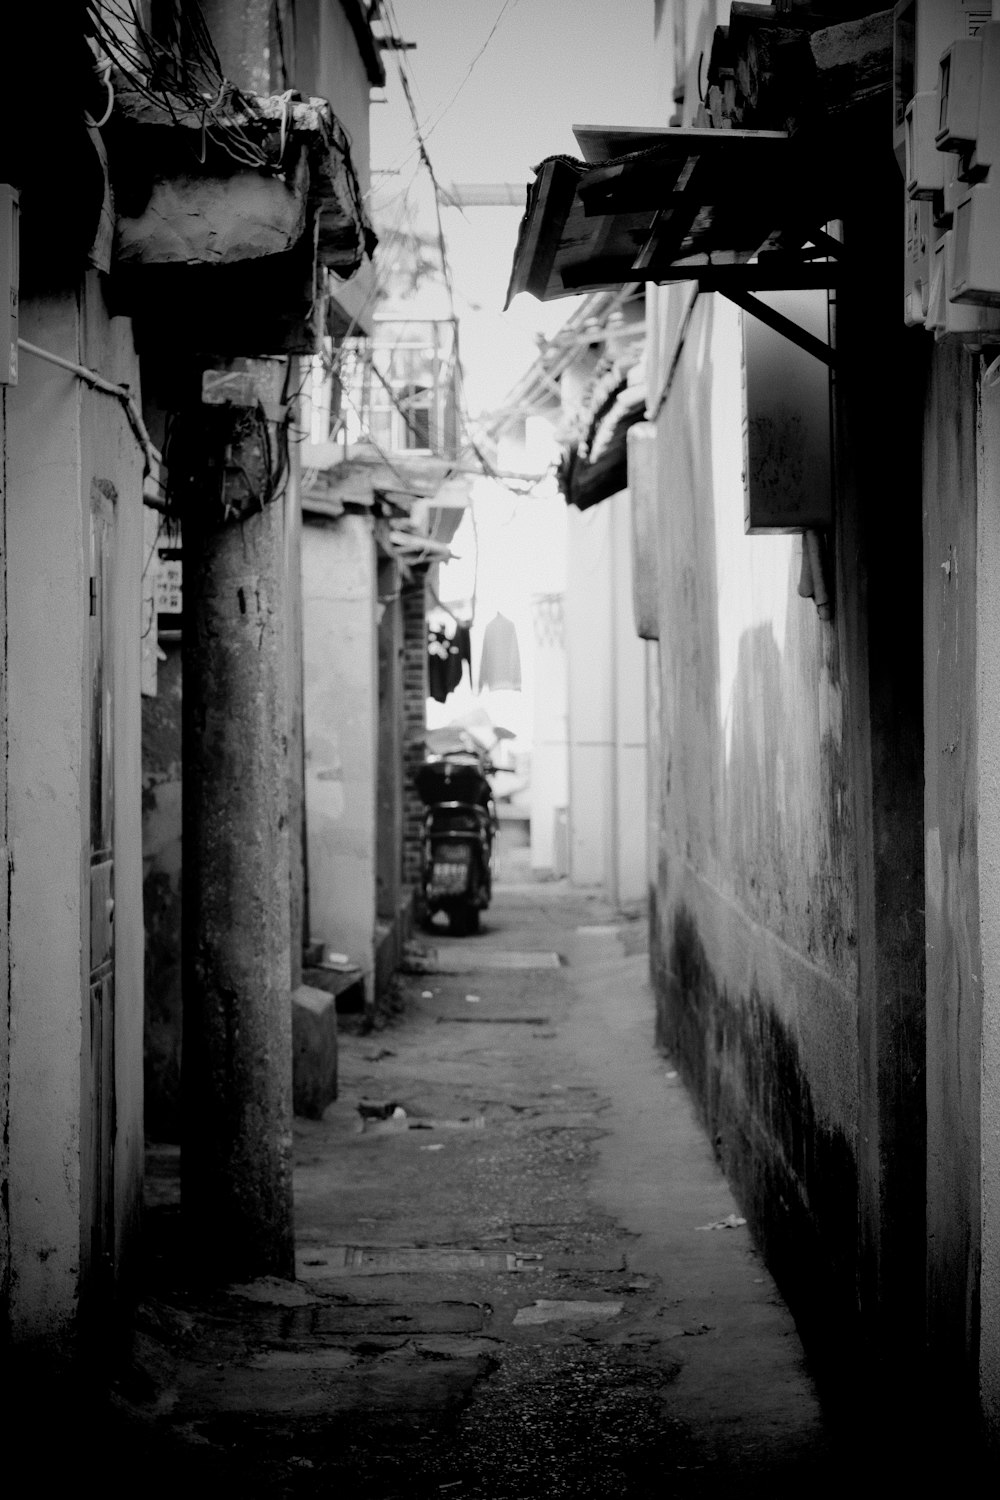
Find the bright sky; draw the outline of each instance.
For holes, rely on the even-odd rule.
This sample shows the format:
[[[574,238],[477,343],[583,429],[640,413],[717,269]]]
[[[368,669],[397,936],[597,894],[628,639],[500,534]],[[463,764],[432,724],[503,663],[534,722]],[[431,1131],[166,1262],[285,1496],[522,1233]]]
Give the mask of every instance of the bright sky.
[[[529,183],[533,166],[552,153],[578,154],[572,124],[654,124],[652,46],[654,0],[384,0],[392,31],[417,47],[402,54],[431,161],[440,183]],[[468,405],[472,414],[496,406],[535,357],[535,333],[555,331],[575,304],[570,300],[543,305],[522,294],[507,315],[502,312],[521,208],[472,207],[444,212],[444,225],[459,312]],[[412,124],[400,84],[395,54],[386,52],[387,102],[371,106],[375,212],[397,222],[405,195],[412,223],[433,230],[433,204],[415,146]]]

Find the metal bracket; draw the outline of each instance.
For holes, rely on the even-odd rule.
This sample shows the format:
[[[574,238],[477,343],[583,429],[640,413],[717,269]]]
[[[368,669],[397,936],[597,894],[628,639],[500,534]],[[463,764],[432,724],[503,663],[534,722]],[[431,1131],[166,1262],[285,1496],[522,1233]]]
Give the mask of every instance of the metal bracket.
[[[734,288],[718,287],[720,294],[788,339],[797,346],[821,361],[831,368],[835,368],[837,363],[837,351],[792,320],[748,292],[739,291]]]
[[[823,229],[812,228],[806,232],[800,229],[796,239],[800,246],[795,256],[777,250],[762,252],[755,263],[729,268],[729,277],[718,276],[714,283],[705,275],[702,289],[716,291],[831,368],[837,367],[837,353],[831,346],[801,327],[791,319],[762,302],[752,292],[767,290],[790,290],[809,287],[832,287],[837,284],[844,261],[844,244]]]

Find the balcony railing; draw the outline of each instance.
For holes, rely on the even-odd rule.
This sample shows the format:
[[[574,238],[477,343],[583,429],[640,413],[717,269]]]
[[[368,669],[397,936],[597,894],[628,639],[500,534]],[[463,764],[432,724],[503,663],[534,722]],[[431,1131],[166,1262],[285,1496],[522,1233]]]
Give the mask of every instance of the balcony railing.
[[[309,435],[313,444],[338,440],[350,446],[367,443],[386,455],[427,453],[454,459],[458,450],[457,327],[453,320],[378,319],[371,338],[346,340],[332,352],[333,372],[317,363],[309,389],[310,408]]]

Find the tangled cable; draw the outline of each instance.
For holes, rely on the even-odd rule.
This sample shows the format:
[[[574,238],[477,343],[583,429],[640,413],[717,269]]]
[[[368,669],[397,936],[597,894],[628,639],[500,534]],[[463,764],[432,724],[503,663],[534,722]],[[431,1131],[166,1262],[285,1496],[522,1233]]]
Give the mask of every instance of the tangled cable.
[[[179,116],[193,114],[201,123],[203,161],[207,139],[240,164],[257,169],[279,169],[248,132],[243,121],[255,115],[254,100],[225,78],[217,52],[199,5],[191,0],[173,0],[172,6],[158,8],[159,36],[154,36],[145,26],[135,0],[90,0],[86,11],[95,39],[117,72],[135,91],[158,107],[165,108],[176,126],[182,124]]]

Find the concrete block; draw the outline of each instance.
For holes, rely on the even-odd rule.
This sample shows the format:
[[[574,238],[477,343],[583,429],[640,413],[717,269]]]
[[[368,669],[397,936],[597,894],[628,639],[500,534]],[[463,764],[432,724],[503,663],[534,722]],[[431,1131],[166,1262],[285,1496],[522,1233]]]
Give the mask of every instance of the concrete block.
[[[334,970],[319,966],[304,967],[303,978],[307,985],[332,996],[338,1014],[362,1014],[366,1007],[365,982],[360,969],[356,968],[346,971]]]
[[[315,1119],[320,1118],[326,1107],[337,1098],[337,1075],[338,1051],[336,1002],[333,995],[305,983],[292,992],[293,1090],[293,1106],[295,1115]]]

